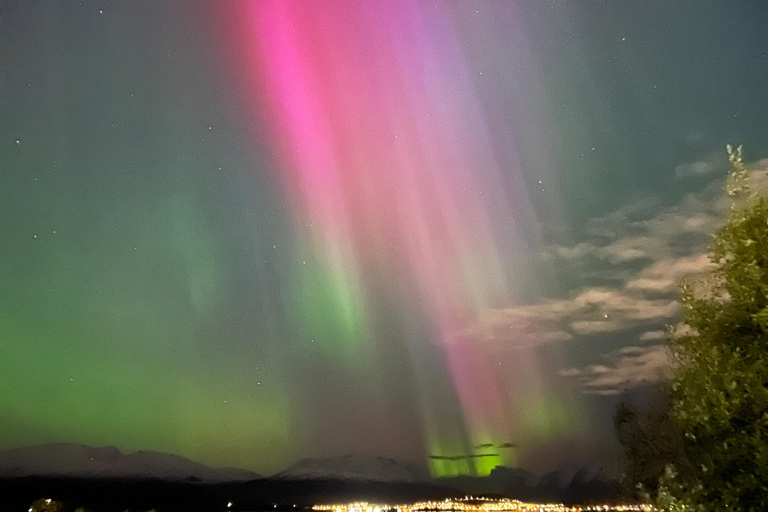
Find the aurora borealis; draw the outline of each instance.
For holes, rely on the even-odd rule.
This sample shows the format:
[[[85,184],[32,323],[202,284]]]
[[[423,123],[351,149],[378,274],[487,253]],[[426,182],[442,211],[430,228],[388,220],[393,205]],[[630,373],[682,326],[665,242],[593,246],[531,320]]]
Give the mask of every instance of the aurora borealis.
[[[627,2],[571,1],[532,2],[222,1],[206,2],[0,2],[0,410],[0,448],[59,441],[176,453],[209,465],[275,472],[303,457],[360,454],[388,456],[420,464],[438,475],[487,473],[498,463],[544,470],[564,464],[614,463],[611,416],[616,398],[658,378],[661,328],[675,321],[674,281],[706,265],[700,256],[718,220],[717,188],[724,175],[724,143],[744,143],[753,162],[768,156],[767,30],[762,2]]]

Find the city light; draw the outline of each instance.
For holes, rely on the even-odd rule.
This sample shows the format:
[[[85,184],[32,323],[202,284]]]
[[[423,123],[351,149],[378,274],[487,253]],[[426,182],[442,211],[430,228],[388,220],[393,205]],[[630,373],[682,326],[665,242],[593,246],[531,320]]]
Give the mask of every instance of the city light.
[[[358,502],[347,504],[315,505],[312,509],[318,512],[404,512],[437,511],[484,512],[504,511],[547,512],[593,512],[604,511],[627,512],[652,512],[656,510],[653,506],[645,504],[615,505],[568,506],[561,504],[526,503],[518,500],[502,499],[494,499],[468,496],[460,499],[447,499],[439,501],[430,501],[396,505],[380,504],[373,504],[366,502]]]

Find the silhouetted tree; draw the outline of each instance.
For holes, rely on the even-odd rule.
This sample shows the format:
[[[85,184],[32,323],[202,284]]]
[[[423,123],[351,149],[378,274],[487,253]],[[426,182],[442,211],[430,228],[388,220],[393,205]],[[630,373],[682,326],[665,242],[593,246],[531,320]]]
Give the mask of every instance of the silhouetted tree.
[[[626,458],[622,482],[636,498],[648,501],[657,495],[660,479],[663,475],[668,464],[675,463],[679,466],[685,467],[687,472],[694,470],[681,430],[670,417],[672,402],[669,386],[665,384],[649,390],[651,396],[646,406],[640,407],[624,402],[618,404],[613,420],[618,440],[624,449]]]

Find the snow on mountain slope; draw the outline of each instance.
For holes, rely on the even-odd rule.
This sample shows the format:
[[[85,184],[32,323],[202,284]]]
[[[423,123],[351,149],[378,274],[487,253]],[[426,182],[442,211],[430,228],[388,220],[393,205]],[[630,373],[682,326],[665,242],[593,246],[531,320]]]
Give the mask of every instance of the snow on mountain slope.
[[[422,482],[430,480],[428,475],[419,468],[389,458],[366,456],[349,456],[315,459],[304,459],[274,476],[278,478],[291,479],[330,479],[361,480],[377,482]]]

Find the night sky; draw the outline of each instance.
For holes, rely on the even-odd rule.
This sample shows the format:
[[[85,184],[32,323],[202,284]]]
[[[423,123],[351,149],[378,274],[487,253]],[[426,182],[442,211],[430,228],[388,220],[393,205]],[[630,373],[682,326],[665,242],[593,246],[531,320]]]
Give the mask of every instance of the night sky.
[[[768,158],[768,8],[764,1],[693,0],[426,2],[368,0],[39,2],[0,0],[0,449],[54,441],[175,453],[212,466],[239,466],[269,475],[304,457],[356,454],[393,457],[430,468],[434,474],[486,473],[498,463],[539,471],[580,464],[617,465],[611,418],[617,400],[667,378],[663,326],[677,322],[676,281],[706,268],[706,243],[723,218],[720,187],[726,175],[725,143],[744,144],[749,163]]]

